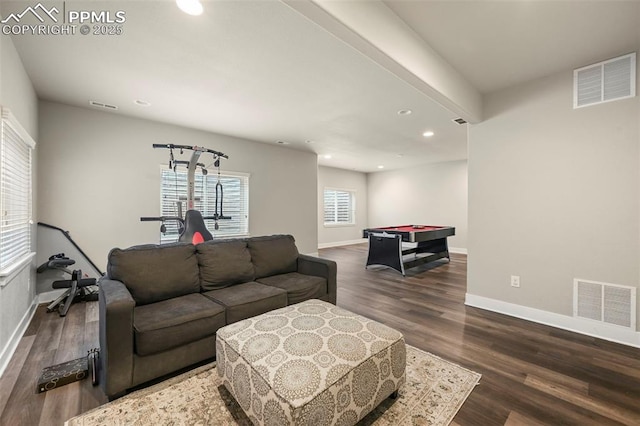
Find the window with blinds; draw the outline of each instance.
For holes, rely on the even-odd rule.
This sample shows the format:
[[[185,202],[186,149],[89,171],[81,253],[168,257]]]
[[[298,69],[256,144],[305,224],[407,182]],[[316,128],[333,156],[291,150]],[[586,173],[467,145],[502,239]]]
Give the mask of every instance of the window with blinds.
[[[223,196],[222,213],[232,218],[218,221],[219,229],[215,230],[213,220],[204,220],[207,228],[215,238],[248,235],[248,219],[249,174],[227,173],[220,175],[220,182],[223,188]],[[161,216],[179,216],[182,212],[182,218],[186,209],[187,185],[187,170],[176,171],[163,169],[161,176]],[[194,190],[195,201],[193,206],[204,216],[211,216],[215,214],[217,174],[202,175],[198,170],[195,175]],[[169,220],[166,224],[166,232],[160,236],[161,243],[177,242],[179,235],[178,222]],[[220,208],[218,203],[218,214],[220,214]]]
[[[32,151],[36,144],[7,108],[0,108],[1,114],[0,146],[0,272],[9,269],[31,253],[32,191]]]
[[[353,191],[324,188],[324,225],[350,225],[355,224],[355,194]]]

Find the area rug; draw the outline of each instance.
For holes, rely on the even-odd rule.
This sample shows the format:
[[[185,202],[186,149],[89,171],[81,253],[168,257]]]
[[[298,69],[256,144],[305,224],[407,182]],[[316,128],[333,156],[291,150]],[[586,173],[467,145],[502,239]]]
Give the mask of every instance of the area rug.
[[[65,422],[68,426],[126,425],[130,426],[163,425],[232,425],[248,426],[252,424],[232,397],[226,390],[212,363],[145,389],[130,394]],[[407,345],[406,384],[401,388],[399,397],[395,400],[388,398],[357,424],[362,425],[448,425],[479,381],[481,375],[411,346]]]

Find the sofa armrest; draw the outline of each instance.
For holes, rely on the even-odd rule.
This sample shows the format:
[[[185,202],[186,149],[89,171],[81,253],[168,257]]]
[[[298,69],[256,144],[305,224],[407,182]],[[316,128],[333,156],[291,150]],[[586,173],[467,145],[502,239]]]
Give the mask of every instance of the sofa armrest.
[[[122,393],[132,385],[134,344],[133,323],[135,301],[123,283],[119,281],[106,278],[102,278],[99,283],[99,329],[100,351],[100,384],[104,392],[110,399]]]
[[[298,273],[321,277],[327,280],[328,301],[336,305],[337,293],[337,265],[335,261],[307,255],[301,254],[298,257],[297,268],[298,266]]]

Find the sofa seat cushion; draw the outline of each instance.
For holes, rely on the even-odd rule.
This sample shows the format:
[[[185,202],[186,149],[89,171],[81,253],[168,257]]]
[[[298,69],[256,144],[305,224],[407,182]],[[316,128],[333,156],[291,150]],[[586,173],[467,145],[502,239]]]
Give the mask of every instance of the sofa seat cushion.
[[[200,292],[200,280],[195,246],[191,244],[178,243],[163,245],[146,245],[136,246],[126,249],[115,248],[109,253],[107,271],[110,278],[123,282],[138,305],[153,303],[179,296]]]
[[[196,246],[202,291],[213,290],[230,286],[236,284],[250,282],[254,280],[254,269],[246,240],[210,240]]]
[[[269,236],[254,237],[247,240],[252,262],[255,269],[255,277],[260,278],[280,274],[297,271],[297,261],[299,253],[292,235],[273,235]]]
[[[143,356],[164,351],[171,348],[180,346],[206,337],[215,335],[217,329],[225,325],[225,311],[224,307],[198,293],[194,293],[151,304],[134,307],[134,331],[135,351],[138,355]]]
[[[226,311],[226,322],[229,324],[264,313],[279,308],[287,306],[287,292],[279,288],[265,285],[255,282],[249,282],[203,293],[203,295],[225,307]]]
[[[320,277],[301,274],[297,272],[290,273],[261,278],[257,280],[260,283],[282,289],[287,292],[288,300],[289,305],[298,303],[310,299],[316,299],[321,298],[327,295],[327,279]]]

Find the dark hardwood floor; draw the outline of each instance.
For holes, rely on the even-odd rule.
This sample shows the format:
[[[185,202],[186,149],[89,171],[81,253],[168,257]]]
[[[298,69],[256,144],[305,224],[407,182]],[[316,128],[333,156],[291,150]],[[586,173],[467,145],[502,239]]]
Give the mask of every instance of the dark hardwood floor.
[[[90,380],[85,379],[44,393],[36,393],[36,382],[43,368],[49,366],[86,356],[89,349],[98,347],[98,302],[72,304],[66,317],[62,318],[56,313],[46,313],[46,305],[41,305],[37,310],[6,370],[0,380],[0,426],[29,425],[62,425],[67,419],[105,403],[107,399],[98,387],[93,387]]]
[[[338,262],[338,305],[382,322],[403,332],[407,343],[481,373],[483,377],[455,418],[453,425],[640,425],[640,350],[466,306],[463,301],[466,290],[466,256],[454,254],[450,263],[438,261],[437,267],[426,265],[408,270],[406,278],[387,268],[375,267],[365,270],[366,244],[319,250],[321,255]],[[65,420],[106,402],[105,396],[86,379],[42,394],[36,394],[36,379],[43,367],[86,355],[88,349],[98,346],[97,327],[97,302],[73,305],[66,319],[46,312],[43,306],[39,308],[0,382],[0,425],[62,425]]]
[[[483,374],[482,378],[455,418],[454,425],[640,425],[640,350],[479,309],[465,306],[466,278],[466,256],[453,254],[450,263],[443,261],[408,270],[406,278],[389,268],[377,267],[364,268],[367,245],[357,245],[321,250],[322,256],[338,261],[338,305],[382,322],[403,332],[407,343]]]

